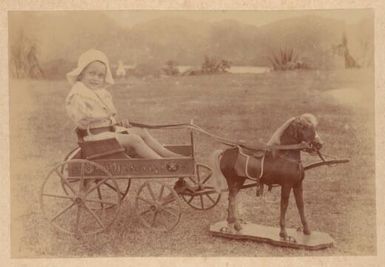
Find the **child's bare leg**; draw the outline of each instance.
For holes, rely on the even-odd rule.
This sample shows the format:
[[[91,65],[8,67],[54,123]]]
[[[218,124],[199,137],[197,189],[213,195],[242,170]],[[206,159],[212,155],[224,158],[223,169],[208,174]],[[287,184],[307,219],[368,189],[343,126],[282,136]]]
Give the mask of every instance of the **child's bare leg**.
[[[129,148],[133,148],[137,154],[141,157],[151,159],[158,159],[162,158],[160,155],[155,152],[152,148],[147,145],[141,137],[135,134],[116,134],[116,137],[119,143],[123,146]]]
[[[138,135],[143,138],[144,142],[156,152],[163,157],[181,157],[181,155],[173,152],[167,149],[157,140],[152,136],[150,134],[147,130],[142,128],[133,127],[128,129],[130,130],[129,131],[134,133]]]

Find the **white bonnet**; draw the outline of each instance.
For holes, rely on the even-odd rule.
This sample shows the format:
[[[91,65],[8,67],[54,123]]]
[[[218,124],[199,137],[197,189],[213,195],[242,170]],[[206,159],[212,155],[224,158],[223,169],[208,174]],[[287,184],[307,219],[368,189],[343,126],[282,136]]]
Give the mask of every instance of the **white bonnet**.
[[[72,86],[77,80],[77,78],[87,65],[88,66],[91,62],[95,61],[98,61],[103,62],[106,66],[106,71],[105,82],[111,85],[115,83],[114,82],[110,68],[108,59],[104,53],[98,50],[94,49],[90,49],[80,55],[77,66],[75,69],[68,73],[66,75],[68,81]]]

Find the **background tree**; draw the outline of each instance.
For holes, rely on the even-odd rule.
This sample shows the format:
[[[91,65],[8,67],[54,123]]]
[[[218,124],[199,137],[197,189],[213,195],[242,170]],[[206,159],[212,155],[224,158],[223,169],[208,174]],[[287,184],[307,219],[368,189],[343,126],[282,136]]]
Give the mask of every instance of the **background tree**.
[[[39,62],[38,57],[38,52],[37,41],[25,35],[22,30],[15,38],[10,40],[10,73],[11,77],[16,78],[26,78],[39,79],[44,77],[44,74]]]
[[[168,60],[165,65],[162,69],[165,74],[167,75],[174,76],[172,75],[177,75],[179,74],[179,70],[178,70],[176,62],[172,60]]]
[[[343,33],[341,43],[337,45],[333,46],[333,53],[344,57],[345,63],[345,68],[357,68],[361,67],[359,65],[350,53],[348,46],[348,40],[345,33]]]
[[[208,74],[224,72],[228,72],[227,71],[231,66],[231,62],[227,60],[223,59],[218,59],[214,57],[210,57],[206,55],[204,58],[204,62],[202,64],[201,69],[202,73]]]

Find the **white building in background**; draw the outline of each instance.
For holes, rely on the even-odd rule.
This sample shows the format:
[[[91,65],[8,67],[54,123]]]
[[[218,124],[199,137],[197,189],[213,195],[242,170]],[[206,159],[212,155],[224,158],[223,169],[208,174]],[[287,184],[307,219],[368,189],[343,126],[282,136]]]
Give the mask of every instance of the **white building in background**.
[[[124,78],[126,75],[126,69],[124,63],[123,65],[123,61],[119,60],[118,62],[118,66],[116,70],[116,77],[119,78]]]

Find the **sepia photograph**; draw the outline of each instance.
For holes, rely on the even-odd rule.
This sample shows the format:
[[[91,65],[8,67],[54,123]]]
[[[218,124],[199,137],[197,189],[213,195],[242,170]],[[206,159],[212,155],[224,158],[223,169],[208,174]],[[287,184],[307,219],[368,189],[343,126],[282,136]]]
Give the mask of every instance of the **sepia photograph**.
[[[347,9],[282,10],[23,10],[8,10],[9,139],[10,161],[10,249],[12,258],[145,257],[281,257],[376,256],[378,252],[376,197],[375,116],[375,17],[373,8]]]

